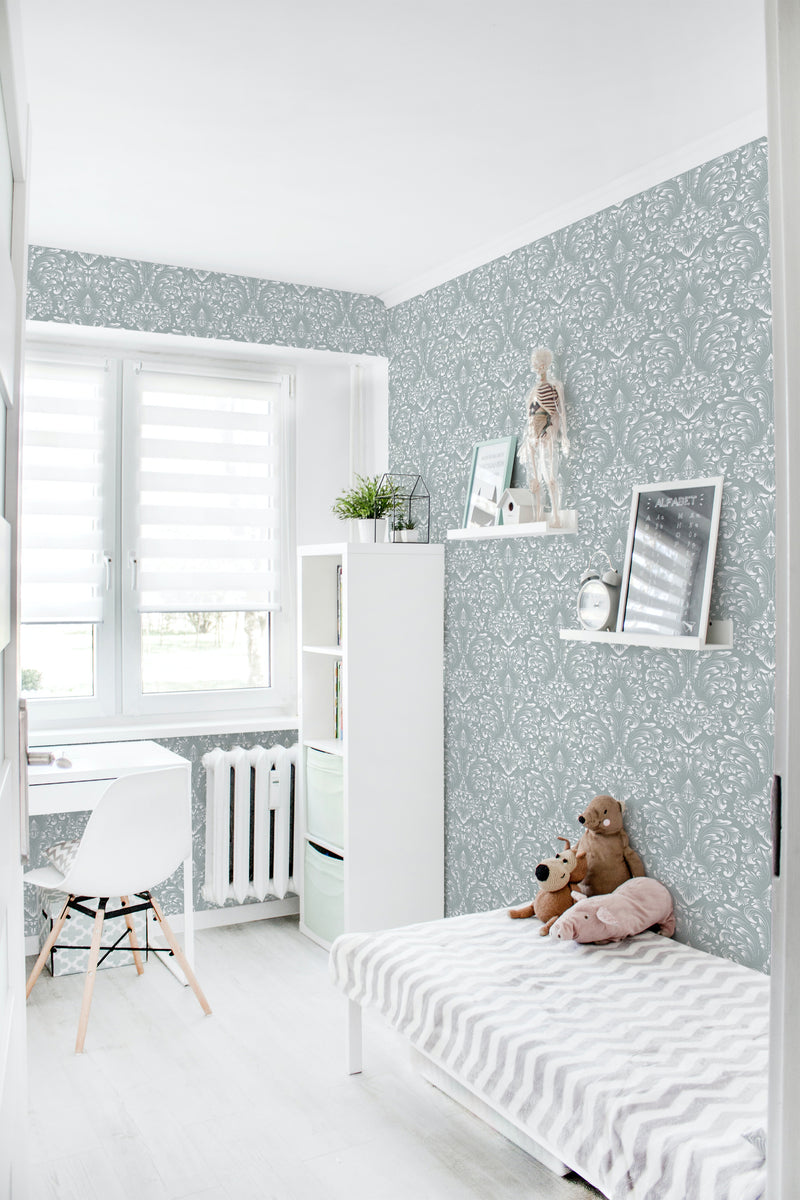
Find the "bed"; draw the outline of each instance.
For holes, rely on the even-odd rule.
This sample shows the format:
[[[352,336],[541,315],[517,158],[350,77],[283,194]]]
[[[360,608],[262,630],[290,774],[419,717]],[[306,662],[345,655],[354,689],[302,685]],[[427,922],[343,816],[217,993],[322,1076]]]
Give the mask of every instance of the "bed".
[[[496,1125],[552,1168],[576,1172],[611,1200],[757,1200],[765,1193],[769,981],[762,974],[650,932],[609,945],[581,945],[540,936],[538,921],[514,921],[502,910],[367,934],[344,934],[331,946],[330,967],[333,980],[350,1000],[350,1071],[360,1070],[360,1016],[363,1006],[375,1006],[431,1066],[433,1080],[479,1112],[497,1117]]]

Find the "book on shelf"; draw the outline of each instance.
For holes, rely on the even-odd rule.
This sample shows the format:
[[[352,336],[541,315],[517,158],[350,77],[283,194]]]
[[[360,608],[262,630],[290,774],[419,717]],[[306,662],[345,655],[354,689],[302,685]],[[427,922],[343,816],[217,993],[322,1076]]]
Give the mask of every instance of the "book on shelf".
[[[343,738],[343,721],[342,698],[341,680],[342,674],[342,665],[340,659],[334,663],[334,735],[337,740]]]
[[[342,625],[342,567],[340,563],[336,569],[337,574],[336,593],[336,642],[337,646],[341,645]]]

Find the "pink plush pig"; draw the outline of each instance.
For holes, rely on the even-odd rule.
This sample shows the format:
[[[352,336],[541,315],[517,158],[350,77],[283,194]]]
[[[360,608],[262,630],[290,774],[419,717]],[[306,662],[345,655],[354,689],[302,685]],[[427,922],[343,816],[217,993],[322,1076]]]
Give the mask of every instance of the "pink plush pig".
[[[658,925],[658,932],[666,936],[672,936],[675,930],[672,899],[666,887],[656,880],[648,877],[635,877],[624,882],[611,893],[582,899],[558,918],[550,929],[550,936],[582,943],[606,943],[622,940]]]

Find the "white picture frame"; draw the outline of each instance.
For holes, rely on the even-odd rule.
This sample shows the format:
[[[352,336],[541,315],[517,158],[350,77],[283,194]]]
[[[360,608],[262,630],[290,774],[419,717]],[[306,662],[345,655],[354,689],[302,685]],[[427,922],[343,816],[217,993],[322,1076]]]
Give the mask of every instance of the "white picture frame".
[[[481,443],[474,446],[462,528],[471,529],[493,526],[499,523],[501,498],[510,484],[517,444],[516,436],[509,436]]]
[[[665,481],[634,487],[617,622],[617,632],[706,639],[724,479],[721,475],[701,479]]]

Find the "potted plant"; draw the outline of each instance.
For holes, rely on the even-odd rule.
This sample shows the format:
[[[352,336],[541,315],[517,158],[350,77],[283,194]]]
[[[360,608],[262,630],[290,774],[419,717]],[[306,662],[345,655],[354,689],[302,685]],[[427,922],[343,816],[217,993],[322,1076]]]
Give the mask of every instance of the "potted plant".
[[[416,542],[418,537],[418,532],[416,528],[416,520],[412,517],[406,517],[401,514],[397,514],[394,519],[393,524],[394,542]]]
[[[396,491],[390,483],[382,482],[383,476],[365,476],[356,475],[354,486],[346,490],[337,498],[332,507],[332,512],[342,520],[357,521],[358,540],[364,542],[385,541],[387,525],[386,516],[395,503]]]

